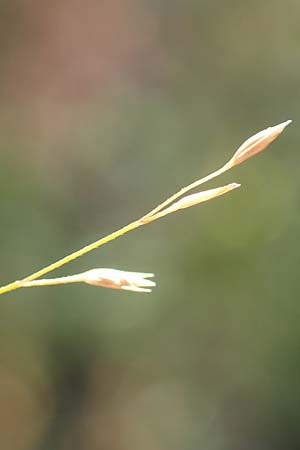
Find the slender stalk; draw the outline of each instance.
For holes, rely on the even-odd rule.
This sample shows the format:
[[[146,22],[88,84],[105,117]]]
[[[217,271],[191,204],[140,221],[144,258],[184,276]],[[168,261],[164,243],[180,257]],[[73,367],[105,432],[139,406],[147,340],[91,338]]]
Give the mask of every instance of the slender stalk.
[[[36,280],[25,282],[22,287],[38,287],[43,286],[58,285],[74,283],[81,282],[83,281],[80,275],[72,275],[68,276],[56,278]]]
[[[146,219],[150,217],[155,215],[160,211],[180,197],[191,190],[215,178],[219,176],[231,168],[231,167],[227,162],[224,166],[203,178],[197,180],[189,185],[182,188],[177,192],[156,207],[144,216],[141,220],[146,221]]]

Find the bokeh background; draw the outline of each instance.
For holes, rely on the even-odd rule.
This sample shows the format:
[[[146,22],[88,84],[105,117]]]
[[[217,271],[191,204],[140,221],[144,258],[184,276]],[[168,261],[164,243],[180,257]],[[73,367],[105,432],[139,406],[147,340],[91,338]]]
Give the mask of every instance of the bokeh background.
[[[0,112],[1,284],[18,279],[137,218],[180,187],[222,166],[241,142],[259,130],[291,118],[295,121],[268,150],[206,186],[211,188],[233,181],[242,182],[242,188],[224,197],[139,229],[55,272],[55,276],[76,273],[96,267],[155,272],[158,285],[151,294],[126,293],[82,285],[18,290],[0,298],[0,449],[7,450],[255,450],[298,449],[300,445],[300,317],[299,292],[300,195],[299,158],[300,3],[295,0],[236,1],[230,0],[85,0],[2,0],[0,4]]]

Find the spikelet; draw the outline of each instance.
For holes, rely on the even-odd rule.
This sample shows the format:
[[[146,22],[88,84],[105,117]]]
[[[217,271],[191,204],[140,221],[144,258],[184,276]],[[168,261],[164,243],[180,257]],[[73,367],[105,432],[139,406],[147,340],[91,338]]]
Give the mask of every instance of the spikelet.
[[[156,284],[154,281],[146,279],[155,275],[151,273],[133,272],[124,271],[113,269],[108,269],[102,268],[100,269],[93,269],[86,272],[80,274],[81,280],[86,283],[92,285],[100,286],[108,288],[117,289],[140,292],[151,292],[150,288],[155,286]]]
[[[241,186],[240,184],[236,183],[230,183],[230,184],[220,187],[200,192],[186,196],[174,203],[169,207],[163,210],[155,215],[150,217],[147,221],[153,221],[172,213],[178,211],[182,209],[188,208],[199,204],[213,199]]]
[[[282,123],[272,127],[268,127],[268,128],[261,131],[249,138],[240,146],[231,159],[228,164],[231,167],[235,166],[243,162],[247,159],[253,156],[267,148],[283,131],[283,130],[293,121],[289,120]]]

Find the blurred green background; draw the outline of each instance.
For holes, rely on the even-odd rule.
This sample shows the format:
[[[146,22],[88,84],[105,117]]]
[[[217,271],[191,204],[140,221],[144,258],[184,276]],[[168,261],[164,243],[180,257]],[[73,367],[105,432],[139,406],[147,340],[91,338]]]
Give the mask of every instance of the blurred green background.
[[[263,450],[300,449],[300,329],[299,282],[300,200],[299,153],[300,5],[299,1],[165,0],[59,0],[0,1],[0,90],[1,284],[22,277],[137,218],[180,187],[220,167],[246,138],[266,127],[293,118],[295,123],[265,152],[209,184],[208,188],[234,181],[243,183],[239,191],[140,229],[56,271],[55,276],[76,273],[96,267],[111,267],[126,270],[155,272],[158,285],[151,294],[129,293],[81,285],[20,290],[0,298],[0,448],[4,450]]]

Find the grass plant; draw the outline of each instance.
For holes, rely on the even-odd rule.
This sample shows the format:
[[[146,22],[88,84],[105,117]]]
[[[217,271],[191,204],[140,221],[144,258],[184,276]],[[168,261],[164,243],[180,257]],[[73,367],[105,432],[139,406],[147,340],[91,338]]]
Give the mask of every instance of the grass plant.
[[[130,272],[113,269],[94,269],[78,274],[56,278],[40,279],[45,275],[90,252],[127,233],[177,211],[211,200],[241,186],[236,183],[231,183],[224,186],[187,195],[191,190],[217,177],[243,162],[247,159],[262,151],[273,141],[277,138],[291,121],[291,119],[278,125],[263,130],[246,140],[237,150],[229,161],[225,163],[222,167],[210,174],[202,178],[195,181],[179,190],[142,217],[115,231],[37,271],[21,280],[17,280],[13,282],[0,287],[0,295],[21,288],[64,284],[82,282],[89,284],[110,288],[142,292],[150,292],[152,287],[155,286],[155,282],[148,279],[154,276],[152,273]]]

